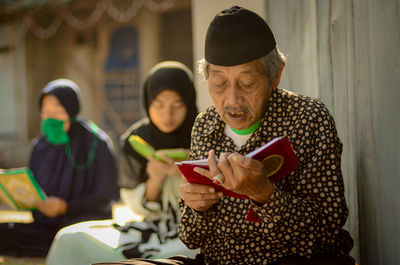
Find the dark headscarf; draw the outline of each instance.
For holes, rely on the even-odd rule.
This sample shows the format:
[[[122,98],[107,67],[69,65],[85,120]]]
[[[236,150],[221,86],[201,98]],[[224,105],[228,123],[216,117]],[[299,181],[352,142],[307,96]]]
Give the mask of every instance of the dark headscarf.
[[[68,207],[66,215],[50,219],[45,217],[39,212],[34,212],[37,222],[51,223],[55,225],[68,225],[76,221],[111,218],[111,201],[119,199],[119,192],[117,184],[117,168],[111,140],[107,134],[90,121],[78,117],[71,122],[71,126],[68,132],[70,143],[66,145],[54,145],[48,142],[44,136],[40,136],[35,140],[30,160],[29,166],[38,182],[48,196],[57,196],[67,201]],[[79,88],[74,82],[64,79],[59,79],[49,83],[41,92],[39,98],[39,108],[41,106],[44,95],[49,94],[56,96],[71,117],[76,117],[79,112],[80,103]],[[66,154],[66,148],[70,148],[71,154],[76,164],[73,164]],[[91,152],[94,160],[87,164]],[[84,165],[88,167],[81,168],[75,165]],[[92,144],[96,143],[94,150]]]
[[[165,90],[172,90],[179,94],[182,98],[187,108],[187,114],[183,123],[174,131],[170,133],[165,133],[159,130],[149,118],[145,118],[137,122],[128,129],[121,137],[122,145],[124,156],[122,159],[127,160],[127,173],[123,168],[120,177],[120,184],[122,187],[131,188],[140,183],[146,181],[147,177],[146,168],[147,160],[133,150],[128,139],[130,135],[138,135],[150,144],[156,149],[181,148],[190,148],[191,136],[191,132],[197,113],[195,89],[192,80],[192,72],[185,66],[178,62],[170,61],[160,63],[153,67],[144,84],[144,96],[143,101],[146,112],[148,116],[151,103],[158,94]],[[134,161],[130,160],[133,156]]]
[[[141,128],[136,134],[140,136],[151,143],[156,149],[173,148],[190,148],[190,142],[191,130],[198,112],[196,104],[196,95],[194,86],[192,80],[192,73],[188,68],[179,62],[171,61],[165,61],[167,62],[162,62],[153,67],[144,84],[144,96],[143,100],[145,109],[150,121],[148,126]],[[151,120],[149,113],[149,108],[152,102],[158,94],[165,90],[172,90],[179,94],[182,98],[187,108],[187,114],[183,123],[174,131],[170,133],[161,132],[154,124]]]
[[[54,95],[60,102],[68,113],[70,118],[75,117],[79,113],[80,109],[80,92],[79,88],[76,83],[70,80],[66,79],[58,79],[48,83],[42,90],[39,96],[39,110],[41,110],[43,97],[48,94]]]

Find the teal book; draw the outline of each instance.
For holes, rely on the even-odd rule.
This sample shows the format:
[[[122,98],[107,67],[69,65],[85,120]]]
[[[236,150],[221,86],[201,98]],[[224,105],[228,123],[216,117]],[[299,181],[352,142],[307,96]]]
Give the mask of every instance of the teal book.
[[[45,200],[47,196],[36,180],[32,173],[30,169],[26,167],[21,168],[5,169],[0,169],[0,197],[11,209],[22,210],[32,210],[36,209],[35,202],[39,200]]]

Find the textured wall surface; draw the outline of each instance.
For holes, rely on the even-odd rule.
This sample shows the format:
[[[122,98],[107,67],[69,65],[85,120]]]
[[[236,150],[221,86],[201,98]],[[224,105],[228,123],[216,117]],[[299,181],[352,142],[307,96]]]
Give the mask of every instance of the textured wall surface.
[[[339,135],[344,145],[342,167],[346,189],[346,195],[350,213],[346,228],[351,232],[356,244],[352,253],[360,264],[383,265],[400,264],[400,197],[398,192],[400,181],[400,106],[398,102],[400,98],[399,84],[400,80],[400,0],[330,0],[297,1],[283,0],[267,0],[267,19],[275,33],[280,49],[289,56],[281,86],[293,91],[320,98],[328,107],[335,118]]]

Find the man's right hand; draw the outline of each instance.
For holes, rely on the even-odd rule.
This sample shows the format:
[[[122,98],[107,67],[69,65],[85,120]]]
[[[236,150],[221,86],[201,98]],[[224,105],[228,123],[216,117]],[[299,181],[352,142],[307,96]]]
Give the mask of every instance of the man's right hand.
[[[207,185],[205,185],[190,183],[183,177],[181,179],[180,189],[181,195],[186,204],[193,209],[198,211],[203,212],[207,211],[212,205],[218,202],[221,197],[223,197],[223,193],[220,191],[216,191],[215,188]]]

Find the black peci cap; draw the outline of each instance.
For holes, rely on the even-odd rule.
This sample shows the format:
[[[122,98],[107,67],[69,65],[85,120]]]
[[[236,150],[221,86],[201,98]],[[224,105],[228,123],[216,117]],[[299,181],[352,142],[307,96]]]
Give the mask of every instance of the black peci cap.
[[[206,35],[205,50],[205,59],[209,62],[213,64],[225,66],[231,66],[246,63],[266,55],[275,48],[276,42],[273,34],[265,20],[255,13],[247,9],[237,6],[233,6],[218,13],[210,24]]]

